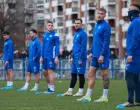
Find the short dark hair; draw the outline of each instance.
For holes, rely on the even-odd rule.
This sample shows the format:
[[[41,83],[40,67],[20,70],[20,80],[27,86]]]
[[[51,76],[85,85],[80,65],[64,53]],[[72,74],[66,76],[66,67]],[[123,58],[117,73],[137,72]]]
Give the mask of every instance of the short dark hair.
[[[103,6],[102,8],[99,8],[98,11],[102,11],[106,14],[107,11],[106,10]]]
[[[82,25],[83,22],[82,19],[78,18],[74,21],[80,20]]]
[[[49,23],[53,24],[53,22],[51,21],[47,21],[47,25]]]
[[[37,31],[34,29],[29,30],[32,31],[32,32],[37,34]]]
[[[10,35],[10,32],[6,31],[5,30],[2,34]]]
[[[132,4],[129,6],[134,6],[138,8],[139,11],[140,9],[140,5],[136,4]]]

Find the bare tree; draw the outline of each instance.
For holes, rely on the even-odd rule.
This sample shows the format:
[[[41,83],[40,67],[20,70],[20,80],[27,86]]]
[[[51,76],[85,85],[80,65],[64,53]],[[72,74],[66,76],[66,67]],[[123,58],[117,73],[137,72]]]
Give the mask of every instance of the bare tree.
[[[25,48],[25,15],[26,17],[25,11],[25,7],[27,0],[0,0],[0,50],[2,49],[3,45],[3,38],[1,33],[4,31],[8,31],[10,32],[10,36],[13,41],[15,45],[15,48],[20,50],[24,48]],[[28,24],[34,23],[32,22]],[[32,3],[33,5],[33,2]]]

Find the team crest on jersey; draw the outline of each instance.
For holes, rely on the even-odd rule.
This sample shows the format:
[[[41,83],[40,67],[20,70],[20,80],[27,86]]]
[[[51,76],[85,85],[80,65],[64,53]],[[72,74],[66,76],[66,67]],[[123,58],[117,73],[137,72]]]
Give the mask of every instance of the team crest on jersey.
[[[34,71],[36,71],[36,66],[33,67]]]
[[[52,62],[52,61],[50,61],[49,63],[51,66]]]
[[[59,36],[57,33],[54,35],[58,37]]]
[[[100,29],[102,27],[100,26],[97,28]]]

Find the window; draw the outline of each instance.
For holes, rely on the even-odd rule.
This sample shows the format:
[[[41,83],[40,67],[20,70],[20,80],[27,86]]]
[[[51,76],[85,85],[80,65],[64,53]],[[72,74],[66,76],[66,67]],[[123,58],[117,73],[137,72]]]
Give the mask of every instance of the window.
[[[45,0],[45,3],[49,3],[51,1],[49,0]]]

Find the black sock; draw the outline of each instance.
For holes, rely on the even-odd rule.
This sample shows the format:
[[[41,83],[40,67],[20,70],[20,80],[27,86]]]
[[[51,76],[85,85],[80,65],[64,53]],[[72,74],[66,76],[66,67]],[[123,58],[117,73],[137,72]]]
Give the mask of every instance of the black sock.
[[[71,77],[70,88],[74,88],[77,81],[77,74],[73,73],[71,73]]]
[[[85,77],[84,74],[79,74],[79,88],[84,88],[85,81]]]

